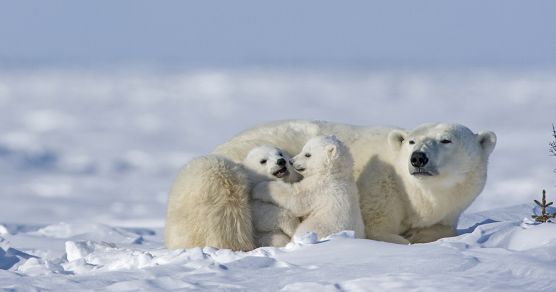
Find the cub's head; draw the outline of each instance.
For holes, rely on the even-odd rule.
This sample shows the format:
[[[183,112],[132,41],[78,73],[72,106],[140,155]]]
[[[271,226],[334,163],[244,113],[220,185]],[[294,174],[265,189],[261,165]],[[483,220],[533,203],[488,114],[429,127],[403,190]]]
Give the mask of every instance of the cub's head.
[[[318,136],[309,140],[304,146],[301,152],[292,159],[292,162],[295,169],[305,177],[314,175],[337,174],[347,174],[351,175],[353,162],[352,157],[347,146],[334,136]]]
[[[275,179],[281,179],[288,180],[293,175],[297,175],[289,163],[289,158],[282,150],[270,145],[264,145],[253,148],[247,155],[243,162],[244,166],[249,170],[253,172],[260,177],[272,180]]]
[[[424,124],[409,132],[401,130],[393,130],[389,135],[389,143],[398,156],[400,165],[411,176],[421,181],[436,180],[445,186],[450,186],[464,181],[468,175],[474,172],[483,172],[486,176],[486,167],[489,156],[496,144],[496,135],[492,132],[483,132],[476,134],[466,127],[461,125],[455,124],[437,123],[439,124]]]

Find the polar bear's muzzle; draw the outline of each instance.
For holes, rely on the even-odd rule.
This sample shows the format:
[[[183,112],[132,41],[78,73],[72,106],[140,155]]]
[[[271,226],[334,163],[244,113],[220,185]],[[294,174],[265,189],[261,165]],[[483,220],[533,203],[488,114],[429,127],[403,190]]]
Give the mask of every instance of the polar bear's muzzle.
[[[433,172],[427,170],[423,168],[412,168],[414,169],[410,169],[410,174],[414,176],[434,176]]]
[[[409,165],[409,171],[411,175],[416,176],[433,176],[439,173],[434,168],[429,161],[429,159],[426,153],[421,151],[416,151],[411,154]]]

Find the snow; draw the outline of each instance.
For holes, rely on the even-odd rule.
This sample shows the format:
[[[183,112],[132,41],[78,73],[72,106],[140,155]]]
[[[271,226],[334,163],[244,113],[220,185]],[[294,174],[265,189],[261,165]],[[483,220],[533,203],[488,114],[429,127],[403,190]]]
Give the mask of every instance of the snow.
[[[484,216],[495,218],[528,216],[531,210],[526,206],[517,206],[464,217],[460,226],[461,235],[426,244],[402,245],[353,238],[353,232],[344,232],[318,242],[313,233],[297,239],[284,248],[260,248],[250,252],[236,252],[205,247],[171,251],[163,249],[160,230],[123,230],[119,228],[92,224],[87,226],[69,225],[49,225],[34,231],[6,233],[0,252],[0,266],[7,272],[0,273],[0,288],[81,289],[102,289],[119,291],[142,289],[219,289],[304,291],[318,289],[329,291],[355,291],[414,290],[443,291],[447,285],[453,291],[483,290],[494,291],[500,290],[519,291],[527,290],[548,291],[556,287],[550,279],[556,275],[553,262],[556,258],[556,224],[538,224],[520,219],[500,221],[489,219],[470,226],[464,225]],[[27,246],[28,253],[9,247],[9,240],[22,241],[40,248],[39,257],[31,256],[35,249]],[[45,247],[41,242],[53,242]]]
[[[532,203],[546,188],[549,202],[555,199],[554,178],[555,158],[549,157],[548,148],[556,103],[556,73],[549,71],[390,71],[386,70],[338,71],[231,70],[162,71],[39,69],[0,71],[0,276],[0,288],[26,291],[47,290],[156,290],[161,289],[325,291],[395,291],[408,290],[431,291],[465,291],[474,290],[495,291],[554,290],[556,250],[556,224],[536,224],[529,217],[536,210]],[[236,252],[205,247],[171,251],[163,249],[163,227],[167,192],[179,168],[194,156],[206,153],[239,131],[266,121],[289,118],[321,119],[363,125],[393,125],[410,128],[427,121],[454,121],[467,125],[476,131],[491,130],[498,134],[498,143],[490,162],[489,177],[486,188],[460,220],[458,236],[431,243],[406,246],[353,238],[353,233],[344,232],[319,241],[311,234],[298,238],[284,248],[260,248],[250,252]]]

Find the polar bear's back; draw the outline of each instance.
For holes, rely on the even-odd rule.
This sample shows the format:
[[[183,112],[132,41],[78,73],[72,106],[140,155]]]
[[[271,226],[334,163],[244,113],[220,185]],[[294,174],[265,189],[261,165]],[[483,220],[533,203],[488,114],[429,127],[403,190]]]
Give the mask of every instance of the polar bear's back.
[[[358,169],[362,167],[360,164],[364,163],[377,155],[383,156],[386,148],[387,150],[387,135],[393,128],[381,127],[365,127],[320,121],[289,120],[291,121],[281,121],[264,124],[245,131],[237,135],[215,149],[214,153],[227,157],[232,160],[238,162],[242,161],[252,148],[266,144],[271,144],[285,151],[288,155],[293,156],[300,152],[303,146],[309,139],[319,135],[334,135],[345,144],[348,146],[356,164],[353,169],[356,169],[355,174],[359,173]]]
[[[290,156],[295,155],[302,147],[309,138],[315,135],[318,135],[319,129],[318,125],[312,122],[304,121],[285,121],[281,122],[275,122],[261,125],[243,132],[217,147],[213,153],[221,155],[238,162],[243,160],[249,151],[255,147],[267,144],[276,146],[284,151]]]

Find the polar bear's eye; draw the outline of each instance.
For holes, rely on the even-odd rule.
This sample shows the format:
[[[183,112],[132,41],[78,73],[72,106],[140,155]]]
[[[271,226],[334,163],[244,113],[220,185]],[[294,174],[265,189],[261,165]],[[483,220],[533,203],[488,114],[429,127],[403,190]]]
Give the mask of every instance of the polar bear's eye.
[[[415,141],[414,140],[410,140],[408,143],[411,145],[415,144]]]
[[[447,139],[444,139],[440,141],[442,144],[447,144],[452,143],[452,141]]]
[[[310,158],[311,156],[311,154],[309,153],[307,153],[306,152],[305,157]]]
[[[264,159],[260,161],[260,164],[266,164],[267,160],[265,159]]]
[[[282,157],[283,155],[283,153],[281,152],[277,154]]]

